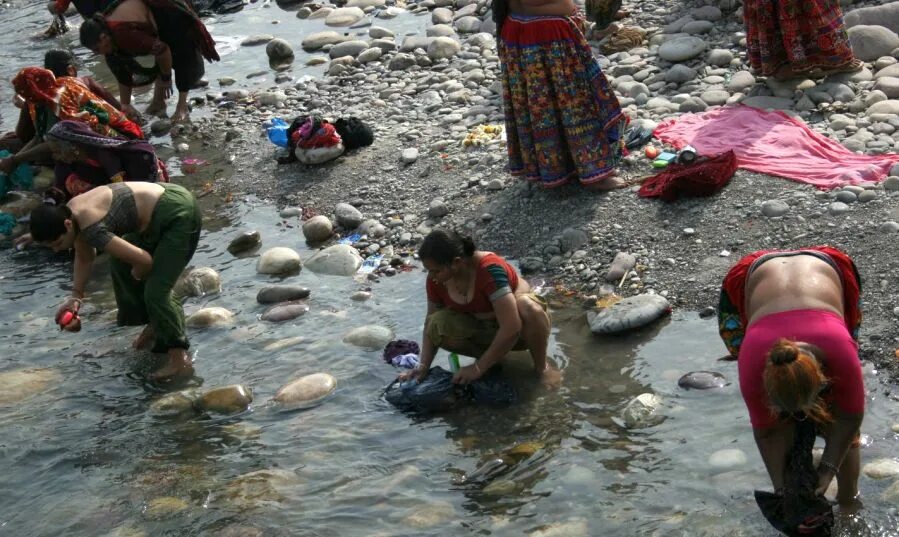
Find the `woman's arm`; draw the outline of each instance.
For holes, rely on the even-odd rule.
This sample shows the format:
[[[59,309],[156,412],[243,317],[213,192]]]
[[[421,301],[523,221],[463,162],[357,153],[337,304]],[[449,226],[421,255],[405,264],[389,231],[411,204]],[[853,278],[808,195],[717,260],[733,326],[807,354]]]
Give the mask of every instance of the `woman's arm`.
[[[96,250],[81,239],[75,240],[75,254],[73,284],[72,297],[79,299],[85,298],[85,290],[90,274],[93,262],[96,256]]]
[[[152,266],[153,260],[151,254],[140,248],[119,237],[113,237],[104,248],[106,252],[120,260],[131,265],[136,269],[146,274]]]
[[[118,85],[119,89],[121,109],[124,113],[126,107],[131,107],[132,87],[125,84],[119,83]]]
[[[462,368],[454,377],[454,382],[465,383],[475,380],[510,352],[520,336],[522,326],[515,294],[510,292],[494,300],[492,304],[499,328],[491,344],[475,364]]]
[[[33,138],[21,151],[0,161],[0,170],[4,173],[11,173],[21,164],[34,161],[47,160],[52,156],[48,143],[42,142],[37,142],[37,138]]]
[[[409,378],[414,378],[421,382],[428,374],[437,350],[433,344],[429,341],[427,326],[429,317],[438,310],[438,306],[429,300],[427,304],[427,309],[422,338],[421,349],[419,358],[420,362],[418,367],[414,370],[400,375],[400,380],[405,380]]]
[[[823,494],[836,474],[859,431],[864,416],[863,412],[850,414],[834,409],[834,421],[828,428],[825,440],[825,448],[818,469],[819,478],[817,492]]]

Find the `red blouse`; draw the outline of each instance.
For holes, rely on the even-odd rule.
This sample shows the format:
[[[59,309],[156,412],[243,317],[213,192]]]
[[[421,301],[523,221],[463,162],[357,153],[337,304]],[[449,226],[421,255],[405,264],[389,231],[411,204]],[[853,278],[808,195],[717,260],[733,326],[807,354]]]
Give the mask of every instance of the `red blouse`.
[[[519,277],[515,269],[501,257],[491,252],[487,252],[480,260],[475,274],[474,295],[471,301],[466,304],[459,304],[451,298],[445,285],[436,282],[431,278],[427,279],[426,289],[428,301],[445,308],[462,313],[475,314],[489,313],[493,312],[492,302],[507,294],[514,293],[518,287]]]

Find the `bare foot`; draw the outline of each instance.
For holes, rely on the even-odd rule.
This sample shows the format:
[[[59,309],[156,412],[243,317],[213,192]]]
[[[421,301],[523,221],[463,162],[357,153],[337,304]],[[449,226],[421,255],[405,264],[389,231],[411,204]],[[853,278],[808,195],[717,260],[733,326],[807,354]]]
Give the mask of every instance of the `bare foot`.
[[[178,106],[175,111],[172,117],[172,123],[183,123],[189,121],[189,109],[187,106],[183,107]]]
[[[140,335],[134,340],[132,344],[133,348],[137,350],[141,350],[147,348],[155,338],[155,333],[151,325],[147,325],[142,331]]]
[[[190,377],[194,374],[194,370],[190,356],[185,349],[170,349],[168,353],[168,360],[166,364],[149,375],[149,380],[159,382],[165,382],[180,378]]]
[[[846,516],[850,516],[856,514],[864,508],[864,506],[859,497],[858,496],[846,501],[839,501],[840,510],[840,514]]]
[[[550,365],[547,365],[546,369],[539,375],[539,378],[542,386],[547,389],[557,389],[561,386],[562,375],[561,371]]]
[[[163,101],[154,99],[144,112],[149,116],[162,117],[166,117],[166,103]]]
[[[623,9],[616,12],[613,18],[616,20],[621,20],[629,16],[630,16],[630,12],[625,9]]]
[[[618,189],[626,187],[627,183],[619,177],[615,176],[611,176],[602,180],[584,186],[586,189],[598,191],[606,191]]]

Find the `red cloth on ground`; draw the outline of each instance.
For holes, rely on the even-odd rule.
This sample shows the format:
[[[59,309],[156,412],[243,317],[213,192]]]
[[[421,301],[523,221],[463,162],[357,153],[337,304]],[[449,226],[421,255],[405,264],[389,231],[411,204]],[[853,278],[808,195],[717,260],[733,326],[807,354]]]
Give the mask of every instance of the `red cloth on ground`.
[[[456,312],[474,314],[488,313],[493,312],[493,301],[509,293],[514,293],[518,287],[519,277],[514,268],[506,262],[504,258],[494,253],[489,252],[480,259],[476,270],[473,299],[466,304],[459,304],[452,299],[445,285],[436,282],[431,278],[427,278],[426,285],[426,292],[428,301]]]
[[[687,114],[664,122],[657,127],[654,134],[662,142],[672,144],[678,149],[686,145],[692,145],[700,155],[713,155],[733,150],[737,157],[740,168],[781,177],[827,189],[869,181],[881,181],[887,176],[891,166],[899,162],[899,154],[860,155],[850,151],[839,143],[812,130],[804,123],[780,111],[769,112],[746,106],[716,108],[700,114]]]
[[[674,201],[681,195],[688,197],[697,197],[710,196],[721,190],[731,179],[737,168],[737,160],[732,150],[725,153],[688,164],[671,164],[662,172],[644,181],[639,191],[641,197],[653,198],[657,197],[665,201]]]

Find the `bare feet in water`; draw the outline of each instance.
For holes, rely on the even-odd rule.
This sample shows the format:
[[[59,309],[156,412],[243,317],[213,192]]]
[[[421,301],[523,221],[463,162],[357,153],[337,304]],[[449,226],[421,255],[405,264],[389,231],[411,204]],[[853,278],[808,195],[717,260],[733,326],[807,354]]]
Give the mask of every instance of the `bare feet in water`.
[[[147,325],[142,331],[140,335],[133,341],[132,345],[135,350],[142,350],[148,348],[155,338],[155,333],[151,325]]]
[[[550,365],[547,365],[546,369],[539,375],[539,379],[543,387],[547,389],[558,389],[561,384],[562,376],[561,371]]]
[[[167,382],[179,378],[186,378],[194,375],[194,370],[190,356],[185,349],[173,348],[168,351],[168,360],[166,364],[149,375],[149,380],[159,382]]]
[[[158,100],[154,99],[150,104],[145,111],[146,116],[166,117],[166,109],[167,107],[165,101]]]
[[[188,106],[181,107],[179,104],[176,109],[172,117],[172,123],[183,123],[189,121],[189,113],[190,111]]]
[[[595,183],[585,185],[585,188],[596,191],[606,191],[618,189],[626,187],[627,183],[619,177],[615,176],[611,176]]]

